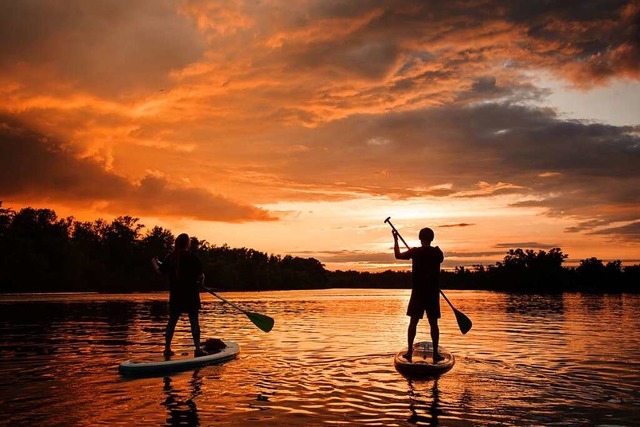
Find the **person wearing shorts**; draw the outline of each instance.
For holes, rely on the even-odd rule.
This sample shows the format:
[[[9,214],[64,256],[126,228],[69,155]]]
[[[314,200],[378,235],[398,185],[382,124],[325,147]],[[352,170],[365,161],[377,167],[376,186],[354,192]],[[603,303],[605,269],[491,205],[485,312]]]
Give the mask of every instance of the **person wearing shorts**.
[[[439,337],[438,320],[441,316],[440,309],[440,293],[439,284],[440,266],[444,259],[443,253],[438,246],[432,248],[431,244],[434,238],[434,232],[429,228],[423,228],[418,235],[422,246],[410,249],[404,252],[400,252],[398,241],[398,234],[394,229],[392,232],[394,240],[394,252],[396,259],[412,260],[412,291],[406,314],[411,318],[407,333],[408,343],[408,350],[403,357],[411,362],[413,349],[413,343],[416,335],[417,325],[426,313],[430,325],[430,329],[433,346],[433,360],[435,364],[444,358],[438,353]]]

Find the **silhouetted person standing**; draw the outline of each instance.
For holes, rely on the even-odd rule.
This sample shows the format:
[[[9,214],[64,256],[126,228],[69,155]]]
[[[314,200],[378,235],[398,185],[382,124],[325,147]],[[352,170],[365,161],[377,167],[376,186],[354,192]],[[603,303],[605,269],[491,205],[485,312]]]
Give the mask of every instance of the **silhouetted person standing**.
[[[431,244],[434,238],[434,232],[429,228],[424,228],[418,233],[422,246],[410,249],[404,252],[400,252],[398,241],[398,234],[394,229],[392,232],[394,240],[394,252],[396,259],[412,259],[412,291],[406,314],[411,318],[407,333],[408,343],[408,351],[404,356],[407,360],[411,361],[415,336],[418,322],[422,319],[425,312],[428,318],[433,346],[433,360],[435,364],[444,358],[438,353],[439,337],[438,320],[441,316],[439,294],[439,285],[440,265],[444,259],[443,253],[438,246],[432,248]]]
[[[167,256],[161,264],[156,258],[152,259],[152,264],[156,272],[168,275],[170,283],[170,295],[169,299],[170,315],[166,329],[164,355],[168,357],[174,354],[170,348],[176,325],[182,313],[187,313],[189,317],[195,350],[194,356],[199,356],[207,354],[200,347],[199,309],[201,308],[199,289],[204,280],[201,263],[194,253],[189,251],[190,239],[187,234],[180,234],[175,241],[174,251]]]

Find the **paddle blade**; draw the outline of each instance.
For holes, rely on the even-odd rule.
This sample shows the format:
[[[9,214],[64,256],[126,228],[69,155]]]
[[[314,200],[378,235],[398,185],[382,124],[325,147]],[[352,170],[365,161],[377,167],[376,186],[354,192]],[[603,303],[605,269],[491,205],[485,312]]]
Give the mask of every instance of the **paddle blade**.
[[[462,334],[466,334],[472,327],[472,323],[471,319],[458,310],[454,309],[454,311],[459,328]]]
[[[251,312],[244,312],[247,317],[260,329],[265,332],[270,332],[275,324],[274,319],[268,316],[259,313]]]

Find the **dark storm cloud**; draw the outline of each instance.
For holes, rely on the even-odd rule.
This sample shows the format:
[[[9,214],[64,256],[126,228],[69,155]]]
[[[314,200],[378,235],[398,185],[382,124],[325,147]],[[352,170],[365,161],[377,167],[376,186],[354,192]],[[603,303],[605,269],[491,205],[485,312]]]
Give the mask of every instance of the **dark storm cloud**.
[[[7,71],[19,73],[25,66],[40,69],[40,75],[31,77],[44,86],[50,81],[59,80],[83,90],[107,96],[115,96],[125,91],[138,91],[142,89],[161,90],[168,82],[168,72],[181,68],[199,58],[205,50],[204,38],[197,32],[195,24],[189,17],[178,13],[179,3],[167,0],[138,0],[131,2],[112,0],[84,1],[23,0],[0,2],[0,65]]]
[[[204,220],[236,222],[268,220],[274,219],[267,211],[239,203],[199,188],[185,187],[173,185],[164,178],[156,176],[146,176],[137,184],[108,171],[92,160],[78,158],[70,148],[22,125],[14,120],[0,117],[0,158],[2,162],[0,169],[0,195],[3,200],[10,201],[15,198],[37,200],[50,200],[81,206],[98,202],[106,203],[105,210],[109,212],[124,212],[136,215],[141,214],[165,215],[195,218]]]

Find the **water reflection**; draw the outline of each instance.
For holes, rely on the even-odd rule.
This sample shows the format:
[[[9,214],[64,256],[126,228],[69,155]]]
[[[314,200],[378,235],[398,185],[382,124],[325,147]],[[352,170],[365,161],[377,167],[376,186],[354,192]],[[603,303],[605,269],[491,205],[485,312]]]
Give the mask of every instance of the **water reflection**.
[[[564,298],[563,294],[545,294],[541,295],[531,294],[507,294],[506,301],[506,312],[515,314],[531,316],[536,316],[561,315],[564,313]]]
[[[197,407],[195,400],[202,392],[203,380],[198,370],[196,370],[191,377],[188,383],[182,387],[176,384],[177,380],[170,377],[165,377],[163,390],[165,398],[161,405],[167,409],[168,415],[165,426],[200,426],[200,421]]]
[[[617,294],[606,295],[598,294],[581,294],[580,297],[581,305],[586,312],[599,312],[605,310],[611,312],[620,311],[624,309],[623,304],[623,294]]]
[[[475,322],[470,334],[460,335],[454,315],[444,306],[441,324],[443,345],[457,356],[455,368],[437,380],[408,381],[393,368],[393,356],[405,343],[407,322],[404,312],[409,294],[403,290],[325,290],[233,294],[228,297],[251,311],[263,312],[277,319],[276,328],[268,334],[260,333],[247,318],[212,298],[203,297],[202,326],[203,338],[218,337],[241,344],[241,357],[226,364],[163,378],[123,379],[117,374],[117,363],[129,358],[160,354],[167,311],[166,294],[104,296],[42,296],[36,301],[0,296],[0,425],[193,426],[315,425],[580,425],[585,424],[640,425],[640,364],[636,355],[640,344],[640,295],[513,295],[490,292],[449,292],[448,297]],[[187,323],[176,330],[176,351],[190,351],[192,343]],[[428,329],[418,330],[428,340]]]
[[[411,415],[407,420],[410,424],[421,425],[438,426],[438,417],[441,413],[439,406],[440,402],[439,399],[438,378],[427,382],[408,379],[409,393],[409,408]],[[419,415],[426,412],[429,415]]]

